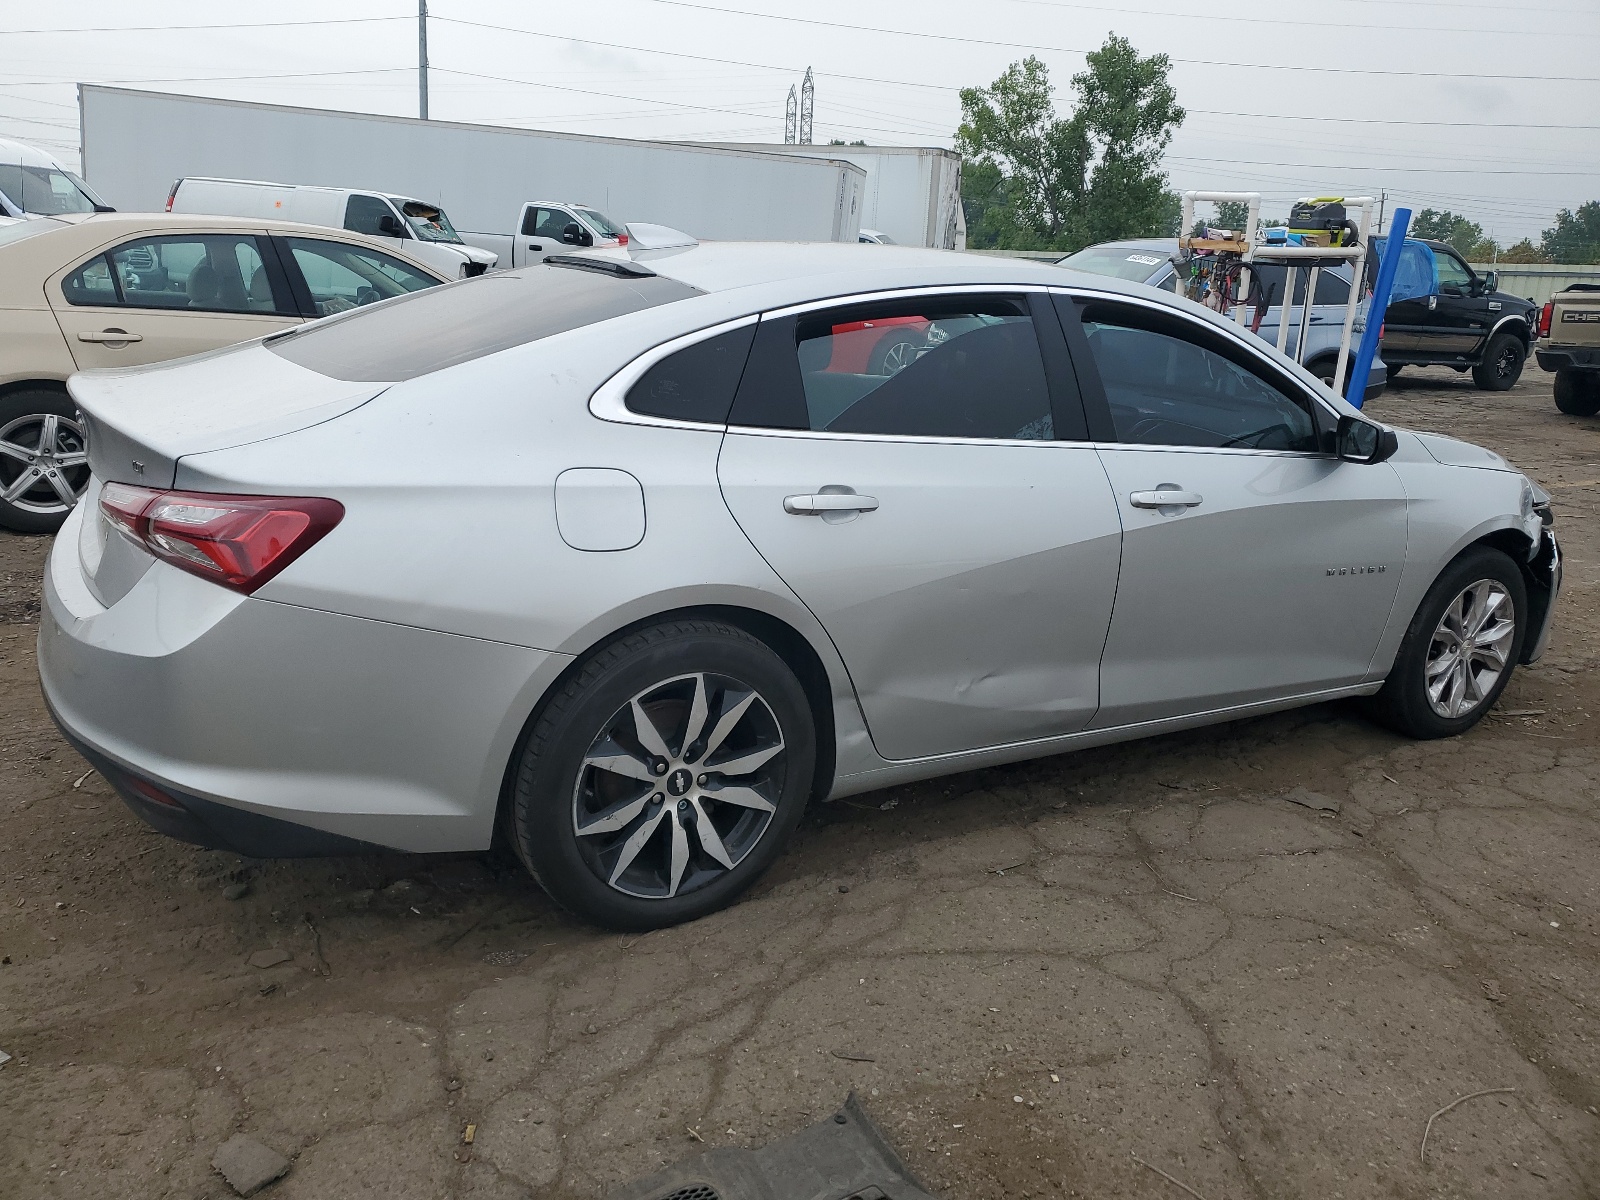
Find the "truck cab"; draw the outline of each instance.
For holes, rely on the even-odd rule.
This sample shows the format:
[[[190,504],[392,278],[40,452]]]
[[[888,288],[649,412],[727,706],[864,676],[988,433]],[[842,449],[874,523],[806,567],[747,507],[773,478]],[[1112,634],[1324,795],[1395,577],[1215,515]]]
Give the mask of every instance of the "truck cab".
[[[609,248],[627,245],[627,234],[607,216],[591,206],[570,202],[548,201],[531,201],[523,205],[512,241],[511,266],[521,267],[540,262],[551,255],[589,248]]]

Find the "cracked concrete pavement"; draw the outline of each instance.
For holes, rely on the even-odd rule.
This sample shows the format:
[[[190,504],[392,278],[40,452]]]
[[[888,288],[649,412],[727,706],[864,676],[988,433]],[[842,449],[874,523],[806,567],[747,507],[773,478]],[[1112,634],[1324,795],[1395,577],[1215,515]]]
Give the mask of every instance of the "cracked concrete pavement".
[[[228,1196],[209,1159],[238,1131],[292,1157],[293,1171],[262,1194],[277,1199],[588,1197],[710,1145],[755,1145],[823,1117],[853,1088],[922,1181],[943,1197],[1182,1196],[1153,1166],[1207,1198],[1600,1195],[1600,753],[1588,722],[1597,688],[1600,422],[1562,418],[1537,370],[1509,394],[1483,394],[1448,370],[1405,375],[1375,409],[1394,422],[1456,434],[1500,449],[1553,491],[1567,558],[1567,584],[1549,657],[1517,676],[1493,716],[1466,738],[1419,745],[1374,728],[1349,706],[1327,706],[856,797],[812,814],[777,867],[741,905],[694,924],[640,937],[598,933],[557,913],[511,863],[498,857],[254,862],[162,840],[124,810],[58,737],[39,703],[31,652],[43,540],[0,537],[0,905],[0,1125],[0,1190],[9,1198]],[[1496,1087],[1439,1117],[1419,1157],[1427,1117],[1459,1096]],[[1299,787],[1337,804],[1337,814],[1283,799]],[[293,958],[264,969],[246,960],[275,947]]]

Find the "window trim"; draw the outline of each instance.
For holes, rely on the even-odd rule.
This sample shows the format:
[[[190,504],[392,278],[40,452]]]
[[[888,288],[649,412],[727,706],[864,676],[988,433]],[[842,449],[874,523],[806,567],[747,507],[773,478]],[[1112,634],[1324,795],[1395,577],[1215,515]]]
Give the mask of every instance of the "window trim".
[[[626,394],[652,367],[673,354],[714,337],[756,324],[762,319],[762,314],[749,314],[679,336],[646,350],[608,378],[591,396],[588,407],[591,414],[601,420],[613,423],[720,432],[728,428],[727,423],[702,422],[638,413],[626,407]]]
[[[1104,436],[1095,438],[1094,444],[1099,448],[1167,452],[1183,452],[1310,459],[1332,459],[1337,457],[1330,447],[1312,451],[1233,447],[1179,446],[1126,442],[1116,438],[1100,373],[1079,321],[1062,321],[1075,365],[1081,357],[1085,364],[1077,369],[1091,436],[1096,436],[1096,425]],[[1050,287],[1051,294],[1065,298],[1077,308],[1082,302],[1121,304],[1148,309],[1224,339],[1229,339],[1262,369],[1255,372],[1280,390],[1290,388],[1307,402],[1319,441],[1326,445],[1329,434],[1336,427],[1338,415],[1317,395],[1231,328],[1223,332],[1208,322],[1201,322],[1175,306],[1127,294],[1076,287]]]

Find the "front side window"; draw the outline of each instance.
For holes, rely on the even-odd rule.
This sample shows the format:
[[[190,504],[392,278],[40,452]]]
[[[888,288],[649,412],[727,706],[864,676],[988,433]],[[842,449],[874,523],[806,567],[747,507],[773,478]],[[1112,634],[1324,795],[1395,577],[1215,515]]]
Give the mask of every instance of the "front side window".
[[[1449,253],[1435,252],[1439,284],[1442,294],[1460,295],[1467,291],[1473,278],[1469,269],[1458,259]]]
[[[246,235],[191,235],[141,238],[119,246],[107,254],[123,302],[130,307],[248,313],[274,311],[273,297],[256,237]],[[97,286],[98,276],[89,264],[68,278],[63,286],[69,303],[105,303],[109,301],[75,298]]]
[[[346,208],[344,228],[353,232],[376,236],[398,236],[398,231],[383,228],[383,218],[390,218],[392,227],[394,215],[387,202],[377,196],[356,194],[349,197]]]
[[[325,316],[438,285],[440,281],[386,254],[346,244],[305,238],[287,238],[287,242],[309,290],[316,315]]]
[[[1317,431],[1308,400],[1296,397],[1247,365],[1249,353],[1180,317],[1119,305],[1091,304],[1082,309],[1082,326],[1106,395],[1117,440],[1130,444],[1280,450],[1314,452],[1318,449]]]
[[[949,297],[883,303],[808,315],[796,325],[796,354],[809,426],[814,431],[881,435],[1049,441],[1054,435],[1048,385],[1032,321],[1024,301],[1005,297]]]
[[[565,227],[574,222],[572,215],[563,209],[536,207],[528,211],[524,221],[524,234],[560,241]]]

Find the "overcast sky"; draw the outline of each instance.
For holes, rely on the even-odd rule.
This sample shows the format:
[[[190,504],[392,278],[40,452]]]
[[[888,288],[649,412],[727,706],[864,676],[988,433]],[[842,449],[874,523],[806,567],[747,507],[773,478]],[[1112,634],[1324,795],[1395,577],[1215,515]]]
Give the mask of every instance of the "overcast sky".
[[[1313,4],[1263,0],[968,0],[696,0],[606,0],[602,3],[517,3],[510,0],[430,0],[431,116],[643,138],[782,141],[785,97],[809,64],[816,73],[816,138],[947,146],[959,119],[959,87],[985,84],[1028,52],[1043,58],[1065,100],[1070,77],[1112,30],[1174,59],[1172,79],[1188,115],[1166,157],[1172,183],[1178,189],[1260,190],[1272,216],[1300,195],[1389,193],[1390,202],[1463,211],[1505,245],[1545,228],[1556,212],[1600,196],[1600,0],[1498,3],[1487,0],[1320,0]],[[298,105],[417,115],[415,0],[276,0],[271,6],[210,0],[80,0],[72,5],[0,0],[0,135],[36,142],[74,165],[77,157],[76,81],[134,83],[162,90]],[[181,28],[268,22],[276,27]]]

